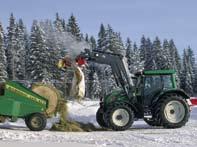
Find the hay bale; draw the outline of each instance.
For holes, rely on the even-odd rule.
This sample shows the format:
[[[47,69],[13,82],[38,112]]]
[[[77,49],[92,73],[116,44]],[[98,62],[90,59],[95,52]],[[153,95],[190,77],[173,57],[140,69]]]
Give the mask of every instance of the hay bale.
[[[60,94],[56,88],[50,85],[48,85],[40,83],[35,83],[37,84],[33,84],[32,87],[32,91],[47,99],[48,101],[48,107],[46,111],[47,116],[49,116],[49,117],[53,115],[56,110],[56,108],[58,103],[58,99],[62,99],[61,98]]]

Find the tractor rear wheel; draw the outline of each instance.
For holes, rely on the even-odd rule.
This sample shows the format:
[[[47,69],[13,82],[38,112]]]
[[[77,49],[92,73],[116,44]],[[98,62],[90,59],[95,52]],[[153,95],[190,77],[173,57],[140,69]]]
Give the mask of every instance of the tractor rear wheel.
[[[25,118],[25,122],[28,128],[32,131],[39,131],[43,130],[46,126],[46,122],[47,122],[45,115],[44,115],[40,113],[34,113],[30,115]]]
[[[159,123],[160,121],[164,128],[179,128],[183,126],[187,123],[188,120],[190,115],[189,108],[189,107],[185,99],[182,97],[176,94],[171,94],[163,97],[159,102],[157,106],[158,120]]]
[[[134,113],[127,104],[121,103],[119,104],[114,104],[109,106],[104,115],[105,121],[108,127],[109,126],[112,130],[119,131],[123,131],[131,127],[134,121]]]
[[[106,128],[107,126],[107,125],[104,120],[104,115],[103,108],[100,107],[97,111],[96,116],[97,123],[102,127]]]

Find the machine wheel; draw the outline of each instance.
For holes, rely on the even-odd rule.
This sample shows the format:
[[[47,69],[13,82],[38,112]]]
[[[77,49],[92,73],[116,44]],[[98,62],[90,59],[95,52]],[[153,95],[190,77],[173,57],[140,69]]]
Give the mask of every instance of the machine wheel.
[[[25,122],[28,128],[33,131],[39,131],[43,130],[46,126],[46,122],[47,122],[45,115],[44,115],[40,113],[34,113],[25,118]]]
[[[107,125],[104,120],[104,114],[102,108],[100,108],[97,110],[96,117],[97,123],[102,127],[106,128],[107,126]]]
[[[129,105],[123,104],[116,104],[109,106],[104,115],[104,119],[106,123],[112,130],[119,131],[123,131],[131,127],[134,121],[134,112],[127,106]]]
[[[162,126],[166,128],[179,128],[183,126],[187,123],[188,120],[190,115],[189,108],[189,107],[185,99],[180,96],[176,94],[170,94],[172,95],[167,95],[162,98],[159,102],[157,106],[157,110],[158,122],[161,122]]]

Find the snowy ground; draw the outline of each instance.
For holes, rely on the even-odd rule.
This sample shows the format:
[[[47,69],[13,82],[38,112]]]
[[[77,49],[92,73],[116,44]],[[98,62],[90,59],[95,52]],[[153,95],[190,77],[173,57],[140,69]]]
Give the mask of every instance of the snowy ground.
[[[186,126],[179,129],[165,129],[161,128],[151,127],[147,125],[142,121],[136,121],[131,129],[121,132],[109,131],[87,132],[73,133],[75,132],[53,132],[46,130],[39,132],[32,132],[27,129],[24,124],[23,120],[20,120],[16,123],[8,123],[0,124],[0,145],[10,144],[15,143],[20,143],[26,146],[26,144],[51,145],[66,146],[78,146],[82,147],[95,146],[107,146],[111,147],[128,146],[147,146],[145,147],[154,146],[171,146],[175,147],[186,146],[197,146],[197,107],[192,109],[191,117],[189,121]],[[94,123],[97,127],[98,125],[96,122],[95,117],[96,111],[98,107],[98,102],[85,101],[80,104],[75,102],[69,102],[70,119],[86,122]],[[47,122],[49,122],[47,126],[48,128],[51,126],[51,122],[54,122],[54,119]]]

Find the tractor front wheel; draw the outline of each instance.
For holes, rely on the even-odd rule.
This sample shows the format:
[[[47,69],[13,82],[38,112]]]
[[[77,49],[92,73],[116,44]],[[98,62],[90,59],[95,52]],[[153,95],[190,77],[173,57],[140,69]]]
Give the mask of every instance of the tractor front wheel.
[[[107,126],[104,120],[104,115],[103,108],[100,108],[97,110],[96,117],[97,122],[101,127],[106,128]]]
[[[105,113],[104,117],[106,118],[104,119],[107,124],[112,130],[119,131],[123,131],[131,127],[134,121],[134,112],[130,109],[128,105],[124,104],[116,104],[109,106]]]
[[[46,127],[46,123],[47,121],[45,115],[44,115],[40,113],[34,113],[30,115],[25,118],[25,122],[28,128],[32,131],[41,131]]]

